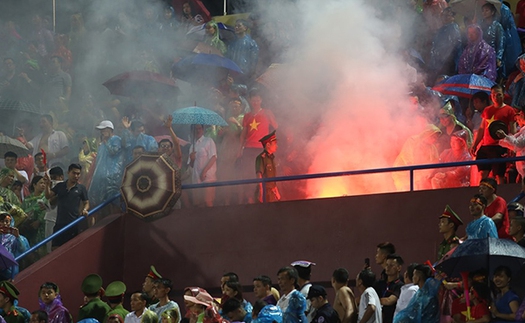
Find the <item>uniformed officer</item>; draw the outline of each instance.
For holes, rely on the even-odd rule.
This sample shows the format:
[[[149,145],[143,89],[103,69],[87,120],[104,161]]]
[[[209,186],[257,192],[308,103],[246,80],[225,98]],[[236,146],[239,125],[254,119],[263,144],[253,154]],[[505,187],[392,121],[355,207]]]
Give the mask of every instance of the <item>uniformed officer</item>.
[[[111,315],[118,314],[123,319],[130,312],[124,308],[122,304],[123,304],[124,295],[126,291],[126,285],[121,281],[114,281],[107,286],[105,294],[107,298],[109,305],[111,309],[106,316],[103,323],[107,322],[107,320]]]
[[[78,321],[88,318],[92,318],[96,319],[100,322],[104,322],[104,320],[107,314],[111,309],[107,304],[100,299],[100,296],[103,294],[104,290],[102,287],[103,282],[100,276],[96,274],[91,274],[84,278],[82,283],[81,288],[87,300],[86,304],[80,308],[78,317]]]
[[[0,303],[4,305],[1,308],[3,311],[2,315],[6,323],[25,323],[26,319],[21,311],[14,304],[15,300],[18,300],[19,291],[13,284],[7,281],[2,281],[0,284]]]
[[[339,315],[337,313],[329,303],[327,299],[327,294],[325,290],[322,286],[318,285],[312,285],[309,290],[307,298],[311,303],[312,307],[316,308],[316,313],[314,318],[312,319],[311,323],[340,323]]]
[[[148,306],[154,304],[158,303],[158,299],[155,298],[154,283],[159,279],[163,278],[158,272],[155,267],[156,266],[151,265],[149,273],[147,274],[143,283],[142,290],[143,292],[147,294],[149,299],[147,303]]]
[[[274,154],[277,149],[277,141],[275,131],[272,132],[259,140],[264,148],[264,151],[256,157],[256,174],[257,178],[271,178],[276,177],[276,169],[274,161]],[[262,204],[263,200],[263,185],[265,185],[266,198],[266,202],[272,202],[279,201],[281,197],[275,182],[268,182],[264,183],[259,183],[256,192],[256,197]]]
[[[445,254],[453,248],[460,244],[459,238],[456,234],[457,228],[464,223],[459,216],[453,211],[448,204],[445,209],[439,218],[439,232],[443,234],[444,240],[440,243],[438,251],[438,260],[442,258]]]

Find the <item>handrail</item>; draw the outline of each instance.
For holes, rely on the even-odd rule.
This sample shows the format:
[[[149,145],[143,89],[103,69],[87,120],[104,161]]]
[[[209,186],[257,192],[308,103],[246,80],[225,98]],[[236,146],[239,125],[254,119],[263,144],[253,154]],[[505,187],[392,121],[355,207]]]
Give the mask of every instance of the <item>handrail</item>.
[[[121,196],[121,194],[119,193],[98,205],[89,211],[87,217],[81,216],[76,219],[61,229],[38,243],[14,259],[18,261],[27,255],[36,250],[62,233],[72,227],[76,225],[88,217],[97,212]]]
[[[458,162],[415,165],[358,170],[297,175],[273,177],[274,178],[259,178],[217,182],[194,184],[183,184],[181,189],[190,189],[210,187],[217,187],[237,185],[263,183],[263,187],[268,182],[275,182],[301,180],[334,177],[391,172],[410,171],[410,191],[414,191],[414,170],[420,170],[475,165],[510,162],[521,161],[525,161],[525,156],[517,157],[497,159],[487,159]],[[44,245],[58,235],[84,220],[85,217],[82,216],[50,236],[46,238],[14,259],[17,261]],[[121,196],[120,192],[89,211],[88,216],[90,216]],[[525,192],[522,192],[510,202],[517,202],[525,196]],[[263,201],[266,201],[266,190],[263,188]]]

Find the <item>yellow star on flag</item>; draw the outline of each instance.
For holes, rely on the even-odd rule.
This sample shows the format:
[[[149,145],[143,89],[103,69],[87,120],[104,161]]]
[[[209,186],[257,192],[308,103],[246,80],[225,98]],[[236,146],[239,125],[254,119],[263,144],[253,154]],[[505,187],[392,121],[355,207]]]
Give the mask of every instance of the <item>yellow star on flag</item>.
[[[487,126],[490,126],[491,123],[495,121],[496,121],[494,114],[490,119],[487,119]]]
[[[255,130],[255,131],[258,130],[258,126],[260,123],[261,122],[257,122],[254,118],[250,124],[249,123],[250,127],[250,131]]]

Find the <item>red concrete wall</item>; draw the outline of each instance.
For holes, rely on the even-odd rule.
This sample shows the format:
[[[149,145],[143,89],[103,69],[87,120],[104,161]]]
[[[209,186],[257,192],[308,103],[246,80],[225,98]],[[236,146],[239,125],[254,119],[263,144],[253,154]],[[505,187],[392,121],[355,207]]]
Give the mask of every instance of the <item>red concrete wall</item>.
[[[375,247],[379,242],[388,241],[394,243],[406,262],[435,261],[437,246],[442,239],[437,230],[438,217],[448,203],[467,224],[471,220],[468,211],[469,198],[478,191],[474,188],[455,189],[427,191],[287,202],[269,204],[176,210],[169,216],[151,223],[144,222],[132,216],[106,218],[106,224],[89,230],[40,262],[20,274],[16,282],[22,293],[21,304],[31,310],[36,308],[38,286],[46,280],[57,281],[67,305],[75,315],[82,302],[80,283],[88,273],[97,272],[104,278],[104,285],[119,278],[127,284],[129,293],[140,288],[150,265],[154,264],[162,275],[173,280],[175,290],[173,298],[180,302],[183,288],[187,286],[200,286],[218,291],[220,275],[229,270],[238,273],[243,284],[251,285],[253,277],[267,273],[275,282],[277,270],[295,260],[306,259],[317,263],[312,276],[313,281],[328,282],[334,268],[347,267],[353,279],[363,266],[364,258],[369,257],[377,274],[380,270],[374,263]],[[509,200],[518,194],[520,188],[516,185],[507,185],[500,188],[500,195]],[[252,300],[250,293],[245,297]],[[459,233],[464,234],[464,226]]]

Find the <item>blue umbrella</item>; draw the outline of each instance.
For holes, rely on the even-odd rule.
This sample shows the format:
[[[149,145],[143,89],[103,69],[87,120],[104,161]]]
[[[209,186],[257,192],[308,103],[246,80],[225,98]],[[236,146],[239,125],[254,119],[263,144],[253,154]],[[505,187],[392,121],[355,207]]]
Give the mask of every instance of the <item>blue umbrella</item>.
[[[525,262],[525,249],[512,240],[492,238],[486,238],[482,239],[468,239],[454,249],[448,252],[439,262],[436,266],[436,269],[443,271],[450,277],[460,277],[460,272],[470,272],[485,268],[492,276],[494,269],[500,266],[506,266],[510,268],[513,273],[517,273]]]
[[[224,77],[229,73],[236,73],[240,74],[244,73],[236,63],[229,59],[218,55],[212,54],[199,53],[197,54],[189,55],[172,66],[172,70],[175,77],[182,80],[205,79],[207,80],[220,79]]]
[[[473,94],[479,91],[483,91],[490,94],[490,90],[492,86],[496,84],[496,83],[489,79],[485,77],[479,75],[473,74],[460,74],[448,78],[444,80],[440,83],[434,86],[433,89],[447,95],[454,95],[467,98],[471,98]]]
[[[226,126],[228,125],[224,119],[220,115],[213,111],[205,108],[195,106],[193,107],[189,107],[177,110],[172,113],[173,120],[171,124],[192,124],[211,125]]]

